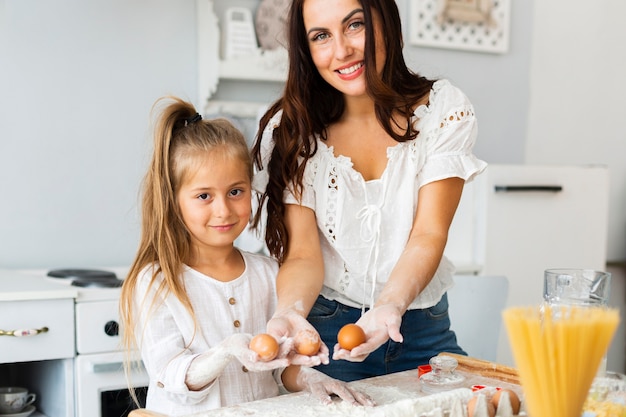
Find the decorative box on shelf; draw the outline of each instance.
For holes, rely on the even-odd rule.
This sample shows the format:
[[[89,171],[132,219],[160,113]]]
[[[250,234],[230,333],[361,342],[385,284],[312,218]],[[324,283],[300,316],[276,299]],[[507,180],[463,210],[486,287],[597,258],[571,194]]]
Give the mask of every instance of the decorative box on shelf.
[[[198,66],[198,94],[199,108],[203,108],[216,91],[220,80],[227,79],[236,80],[280,82],[285,80],[287,69],[287,53],[285,48],[279,47],[270,50],[259,47],[255,36],[253,45],[251,45],[251,33],[255,34],[251,9],[227,7],[219,17],[216,13],[218,3],[221,8],[228,6],[230,2],[217,0],[197,0]],[[223,21],[220,25],[220,16]]]

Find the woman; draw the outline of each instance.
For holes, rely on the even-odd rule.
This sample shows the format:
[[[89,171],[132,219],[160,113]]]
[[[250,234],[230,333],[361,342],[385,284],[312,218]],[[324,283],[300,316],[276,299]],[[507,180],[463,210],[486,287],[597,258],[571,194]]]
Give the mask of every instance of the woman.
[[[266,242],[271,253],[281,263],[277,279],[278,307],[267,329],[278,338],[314,326],[327,346],[334,346],[333,359],[344,359],[319,369],[336,378],[348,381],[414,368],[442,351],[465,354],[457,343],[448,318],[446,290],[452,286],[453,265],[443,256],[449,229],[465,183],[487,166],[472,154],[478,128],[473,108],[466,96],[446,80],[431,81],[410,71],[403,60],[400,16],[394,0],[294,0],[288,18],[289,71],[283,96],[264,115],[253,151],[257,171],[254,185],[261,194],[261,207],[267,207]],[[334,344],[340,327],[354,321],[366,331],[366,342],[348,352]],[[318,356],[325,364],[328,351],[324,348]],[[265,216],[257,211],[256,224]]]

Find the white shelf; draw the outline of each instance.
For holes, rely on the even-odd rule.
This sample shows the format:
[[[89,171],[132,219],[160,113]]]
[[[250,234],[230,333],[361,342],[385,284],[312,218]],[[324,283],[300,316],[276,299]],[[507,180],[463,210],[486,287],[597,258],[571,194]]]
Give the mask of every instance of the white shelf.
[[[285,49],[281,49],[270,51],[261,51],[248,57],[239,57],[228,60],[223,60],[220,55],[220,42],[222,35],[220,31],[219,20],[214,10],[214,2],[227,0],[196,0],[197,25],[198,69],[198,99],[197,108],[204,108],[217,89],[220,79],[255,81],[267,81],[280,82],[286,80],[287,66],[287,53]]]
[[[238,101],[230,101],[208,100],[203,110],[206,115],[223,115],[225,114],[235,116],[241,118],[250,118],[255,119],[258,117],[261,110],[265,110],[267,103],[248,102]]]
[[[280,82],[286,80],[288,62],[287,57],[287,52],[284,48],[279,50],[264,51],[257,55],[246,57],[240,57],[226,61],[221,59],[219,62],[219,79],[225,79],[253,80],[260,81],[271,81]]]

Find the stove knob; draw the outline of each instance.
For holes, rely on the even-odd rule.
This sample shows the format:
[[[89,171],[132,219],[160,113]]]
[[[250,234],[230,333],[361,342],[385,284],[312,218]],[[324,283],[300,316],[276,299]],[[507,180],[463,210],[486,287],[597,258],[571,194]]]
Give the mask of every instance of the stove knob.
[[[118,336],[119,334],[119,326],[117,322],[115,321],[110,321],[105,324],[104,330],[107,335],[112,336]]]

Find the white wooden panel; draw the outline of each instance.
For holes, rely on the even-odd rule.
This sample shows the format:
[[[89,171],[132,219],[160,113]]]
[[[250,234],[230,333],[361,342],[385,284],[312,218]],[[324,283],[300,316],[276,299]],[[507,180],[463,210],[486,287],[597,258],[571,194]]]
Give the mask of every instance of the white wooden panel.
[[[80,303],[76,304],[76,316],[77,352],[81,354],[105,352],[115,351],[121,349],[119,335],[110,335],[105,332],[105,327],[109,321],[119,324],[118,300],[114,301],[89,303],[90,302]]]
[[[29,336],[18,337],[12,336],[0,336],[0,363],[24,362],[53,359],[70,358],[74,356],[74,298],[62,299],[23,301],[6,301],[0,302],[0,329],[5,331],[16,330],[49,328],[47,332]]]

